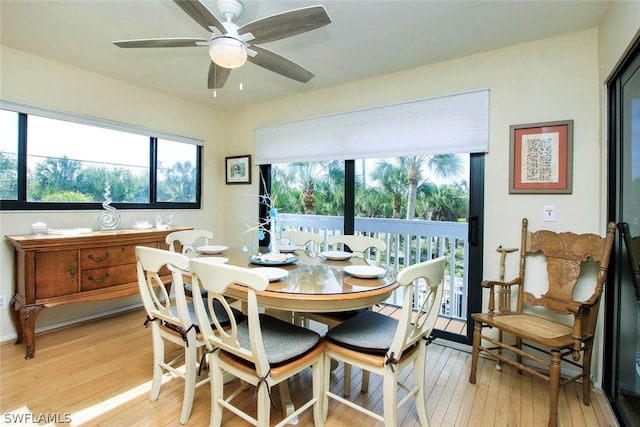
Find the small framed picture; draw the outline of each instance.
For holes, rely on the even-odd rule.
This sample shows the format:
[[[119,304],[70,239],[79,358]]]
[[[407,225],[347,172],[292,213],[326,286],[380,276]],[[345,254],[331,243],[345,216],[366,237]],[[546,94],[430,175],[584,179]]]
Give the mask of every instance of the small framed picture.
[[[509,193],[547,193],[568,194],[572,193],[572,168],[573,120],[517,125],[510,126],[510,138]]]
[[[240,156],[225,157],[226,165],[226,184],[251,184],[251,155],[243,155]]]

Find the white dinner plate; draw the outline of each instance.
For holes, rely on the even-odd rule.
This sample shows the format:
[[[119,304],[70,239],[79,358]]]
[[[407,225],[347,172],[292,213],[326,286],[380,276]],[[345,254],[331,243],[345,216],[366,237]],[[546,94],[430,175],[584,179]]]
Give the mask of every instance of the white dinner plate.
[[[222,264],[226,263],[230,260],[229,259],[225,257],[197,257],[198,260],[210,263]]]
[[[294,245],[278,245],[278,248],[279,252],[285,253],[289,253],[293,252],[298,249],[299,249],[298,246]]]
[[[61,235],[72,235],[85,234],[89,233],[93,231],[92,228],[67,228],[65,229],[50,229],[49,228],[48,233],[52,234]]]
[[[377,278],[386,275],[387,271],[383,268],[375,266],[361,265],[353,265],[344,267],[344,271],[350,275],[359,278]]]
[[[194,248],[199,252],[205,254],[216,254],[221,253],[228,249],[228,247],[227,246],[217,245],[207,245],[205,246],[201,246]]]
[[[272,266],[281,265],[289,265],[294,263],[298,261],[299,257],[294,255],[288,254],[281,254],[281,258],[276,260],[270,259],[266,255],[253,255],[249,257],[249,262],[252,264]]]
[[[353,255],[351,252],[339,251],[324,251],[319,253],[320,256],[330,260],[346,260],[350,259]]]
[[[280,268],[270,267],[258,267],[256,268],[252,268],[251,271],[255,272],[265,277],[271,282],[281,280],[288,276],[288,271]]]
[[[149,229],[153,227],[152,224],[148,223],[135,223],[133,224],[132,225],[132,229],[140,230],[144,230]]]

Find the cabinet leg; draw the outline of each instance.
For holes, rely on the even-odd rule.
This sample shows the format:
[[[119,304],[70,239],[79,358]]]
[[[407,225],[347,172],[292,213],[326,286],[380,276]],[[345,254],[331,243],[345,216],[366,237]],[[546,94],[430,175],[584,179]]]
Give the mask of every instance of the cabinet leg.
[[[35,327],[37,315],[44,309],[44,305],[32,305],[19,308],[19,315],[20,329],[23,337],[26,338],[26,350],[25,359],[30,359],[34,357],[35,353]],[[17,333],[20,339],[20,332]]]
[[[16,331],[17,333],[17,337],[14,345],[21,344],[23,337],[23,332],[22,327],[20,321],[19,308],[16,302],[15,297],[11,300],[10,307],[10,315]]]

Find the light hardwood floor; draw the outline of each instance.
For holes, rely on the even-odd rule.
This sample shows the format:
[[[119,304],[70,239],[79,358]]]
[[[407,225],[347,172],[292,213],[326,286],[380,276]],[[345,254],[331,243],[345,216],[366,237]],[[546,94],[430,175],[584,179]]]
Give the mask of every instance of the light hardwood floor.
[[[6,415],[10,412],[57,417],[61,426],[66,419],[72,425],[101,426],[177,426],[182,402],[183,380],[167,378],[157,402],[148,400],[152,367],[151,331],[143,327],[144,311],[136,311],[38,335],[36,342],[36,358],[24,360],[24,345],[0,344],[0,423],[19,419],[19,415]],[[478,367],[478,383],[474,385],[468,383],[470,356],[469,349],[437,339],[427,350],[427,407],[431,426],[545,426],[548,412],[548,391],[545,383],[526,374],[520,375],[508,366],[498,372],[493,361],[481,358]],[[559,422],[561,426],[612,426],[617,425],[602,393],[594,389],[591,407],[581,405],[579,386],[569,385],[561,389]],[[326,427],[382,426],[383,425],[343,405],[331,400]],[[360,373],[354,369],[352,384],[352,397],[378,411],[382,404],[382,390],[380,380],[372,375],[368,393],[360,393]],[[209,385],[197,389],[189,426],[208,426],[210,412]],[[290,387],[294,402],[300,401],[310,393],[310,372],[290,380]],[[399,426],[410,427],[419,425],[416,412],[411,402],[399,411]],[[249,424],[225,411],[223,420],[225,426],[244,426]],[[332,375],[332,390],[341,391],[342,365]],[[299,426],[313,426],[312,413],[307,410],[299,419]],[[253,406],[253,390],[248,390],[244,399],[245,407]],[[278,404],[272,411],[272,419],[282,416]],[[274,402],[279,402],[279,395],[274,391]]]

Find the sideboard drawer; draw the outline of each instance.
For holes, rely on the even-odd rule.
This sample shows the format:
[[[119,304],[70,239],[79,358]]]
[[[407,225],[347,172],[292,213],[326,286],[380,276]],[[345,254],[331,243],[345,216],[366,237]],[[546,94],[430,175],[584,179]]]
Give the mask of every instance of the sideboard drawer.
[[[116,245],[118,246],[113,246],[90,248],[81,250],[81,270],[86,270],[95,268],[112,266],[130,263],[132,259],[135,259],[135,245]]]
[[[86,270],[82,270],[81,275],[81,291],[84,292],[92,290],[105,288],[134,282],[137,280],[136,273],[136,264],[125,264],[116,266],[92,269]]]

